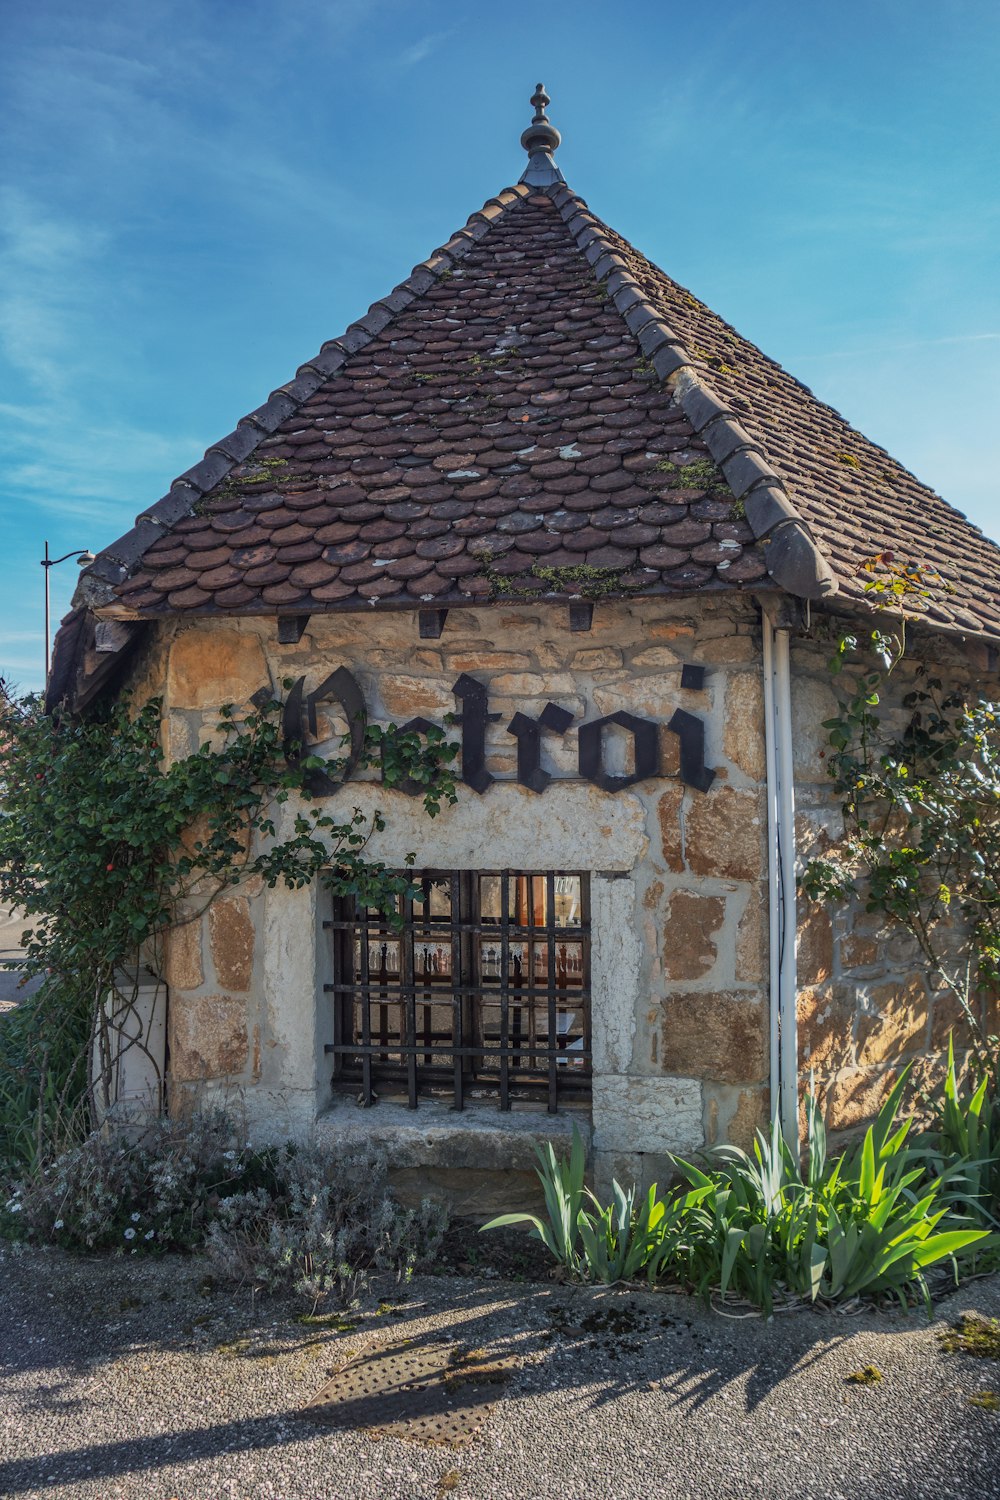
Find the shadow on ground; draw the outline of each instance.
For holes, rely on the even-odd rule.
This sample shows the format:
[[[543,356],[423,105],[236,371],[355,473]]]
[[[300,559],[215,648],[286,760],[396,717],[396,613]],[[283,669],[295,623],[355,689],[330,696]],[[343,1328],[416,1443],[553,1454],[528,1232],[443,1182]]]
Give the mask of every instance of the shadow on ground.
[[[179,1409],[169,1430],[68,1446],[0,1462],[0,1494],[13,1495],[152,1470],[205,1457],[329,1441],[331,1426],[302,1411],[305,1401],[350,1357],[400,1337],[448,1339],[462,1348],[515,1359],[517,1371],[503,1398],[532,1404],[544,1394],[560,1393],[579,1403],[581,1419],[630,1395],[657,1391],[663,1404],[693,1413],[720,1395],[750,1413],[790,1377],[828,1357],[862,1326],[901,1329],[918,1326],[918,1318],[886,1320],[868,1312],[861,1318],[801,1312],[771,1322],[720,1318],[688,1298],[668,1294],[422,1277],[404,1292],[384,1286],[384,1302],[303,1324],[292,1307],[217,1287],[197,1262],[171,1257],[160,1260],[79,1260],[54,1252],[5,1253],[0,1263],[5,1295],[5,1335],[0,1353],[0,1401],[44,1422],[47,1431],[83,1426],[99,1433],[108,1409],[93,1395],[146,1370],[155,1401],[157,1362],[189,1364],[191,1381],[214,1389],[239,1372],[260,1397],[224,1420],[190,1419]],[[372,1425],[370,1397],[363,1412],[360,1398],[338,1410],[338,1425],[351,1429],[358,1414]]]

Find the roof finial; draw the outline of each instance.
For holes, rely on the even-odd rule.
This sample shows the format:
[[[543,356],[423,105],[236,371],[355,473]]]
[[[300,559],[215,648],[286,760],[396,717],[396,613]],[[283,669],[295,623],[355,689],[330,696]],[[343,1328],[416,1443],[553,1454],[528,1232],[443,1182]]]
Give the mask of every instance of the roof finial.
[[[529,156],[529,163],[520,181],[530,186],[549,187],[566,180],[551,156],[561,143],[561,136],[558,130],[549,122],[545,112],[550,100],[542,83],[538,83],[530,102],[535,108],[532,124],[522,133],[521,143]]]

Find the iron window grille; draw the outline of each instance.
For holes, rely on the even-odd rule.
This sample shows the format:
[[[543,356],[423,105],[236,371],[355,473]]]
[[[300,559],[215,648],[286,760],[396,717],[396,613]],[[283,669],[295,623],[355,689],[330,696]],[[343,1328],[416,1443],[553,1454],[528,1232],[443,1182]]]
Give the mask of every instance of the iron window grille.
[[[581,873],[425,871],[412,874],[416,895],[397,898],[395,926],[377,909],[360,905],[354,898],[336,898],[328,928],[332,939],[334,982],[324,987],[333,996],[334,1042],[325,1048],[334,1058],[333,1085],[336,1090],[360,1087],[360,1103],[369,1107],[379,1098],[403,1098],[414,1109],[420,1097],[448,1097],[458,1110],[471,1098],[498,1097],[501,1111],[521,1099],[542,1101],[555,1113],[561,1100],[589,1095],[591,1075],[589,879]]]

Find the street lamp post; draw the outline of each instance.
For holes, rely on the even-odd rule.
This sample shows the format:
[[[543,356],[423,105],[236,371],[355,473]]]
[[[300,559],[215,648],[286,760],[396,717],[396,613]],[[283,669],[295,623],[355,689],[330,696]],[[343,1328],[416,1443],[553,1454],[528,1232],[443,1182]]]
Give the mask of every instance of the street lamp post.
[[[49,544],[47,539],[44,544],[45,554],[40,562],[44,572],[44,600],[45,620],[44,624],[45,646],[45,683],[47,687],[50,665],[50,569],[72,557],[76,558],[81,567],[89,565],[94,559],[94,554],[87,549],[75,549],[56,559],[51,559],[49,555]]]

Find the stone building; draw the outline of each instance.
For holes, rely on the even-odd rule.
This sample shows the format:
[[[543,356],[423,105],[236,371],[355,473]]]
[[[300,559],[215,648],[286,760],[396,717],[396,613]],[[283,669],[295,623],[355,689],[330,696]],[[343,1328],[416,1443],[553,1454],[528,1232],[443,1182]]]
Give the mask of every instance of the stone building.
[[[168,1107],[237,1097],[257,1131],[385,1143],[402,1182],[457,1172],[472,1204],[489,1171],[503,1170],[508,1203],[535,1141],[584,1130],[598,1176],[662,1172],[662,1153],[749,1139],[773,1106],[792,1135],[803,1077],[815,1069],[834,1130],[870,1115],[903,1059],[935,1056],[958,1017],[952,998],[929,991],[912,955],[862,914],[797,904],[794,861],[840,833],[823,755],[835,699],[826,668],[833,632],[867,611],[862,566],[892,548],[949,579],[912,632],[915,648],[966,678],[993,674],[1000,631],[1000,548],[598,219],[564,181],[539,85],[523,175],[224,437],[87,570],[56,644],[49,701],[81,708],[124,685],[162,697],[165,755],[189,754],[211,731],[219,706],[273,690],[317,754],[331,753],[338,723],[434,724],[457,712],[462,744],[458,803],[429,822],[416,798],[364,774],[325,789],[333,801],[386,815],[370,853],[398,868],[414,853],[416,891],[401,931],[321,889],[239,888],[174,935],[165,961]]]

